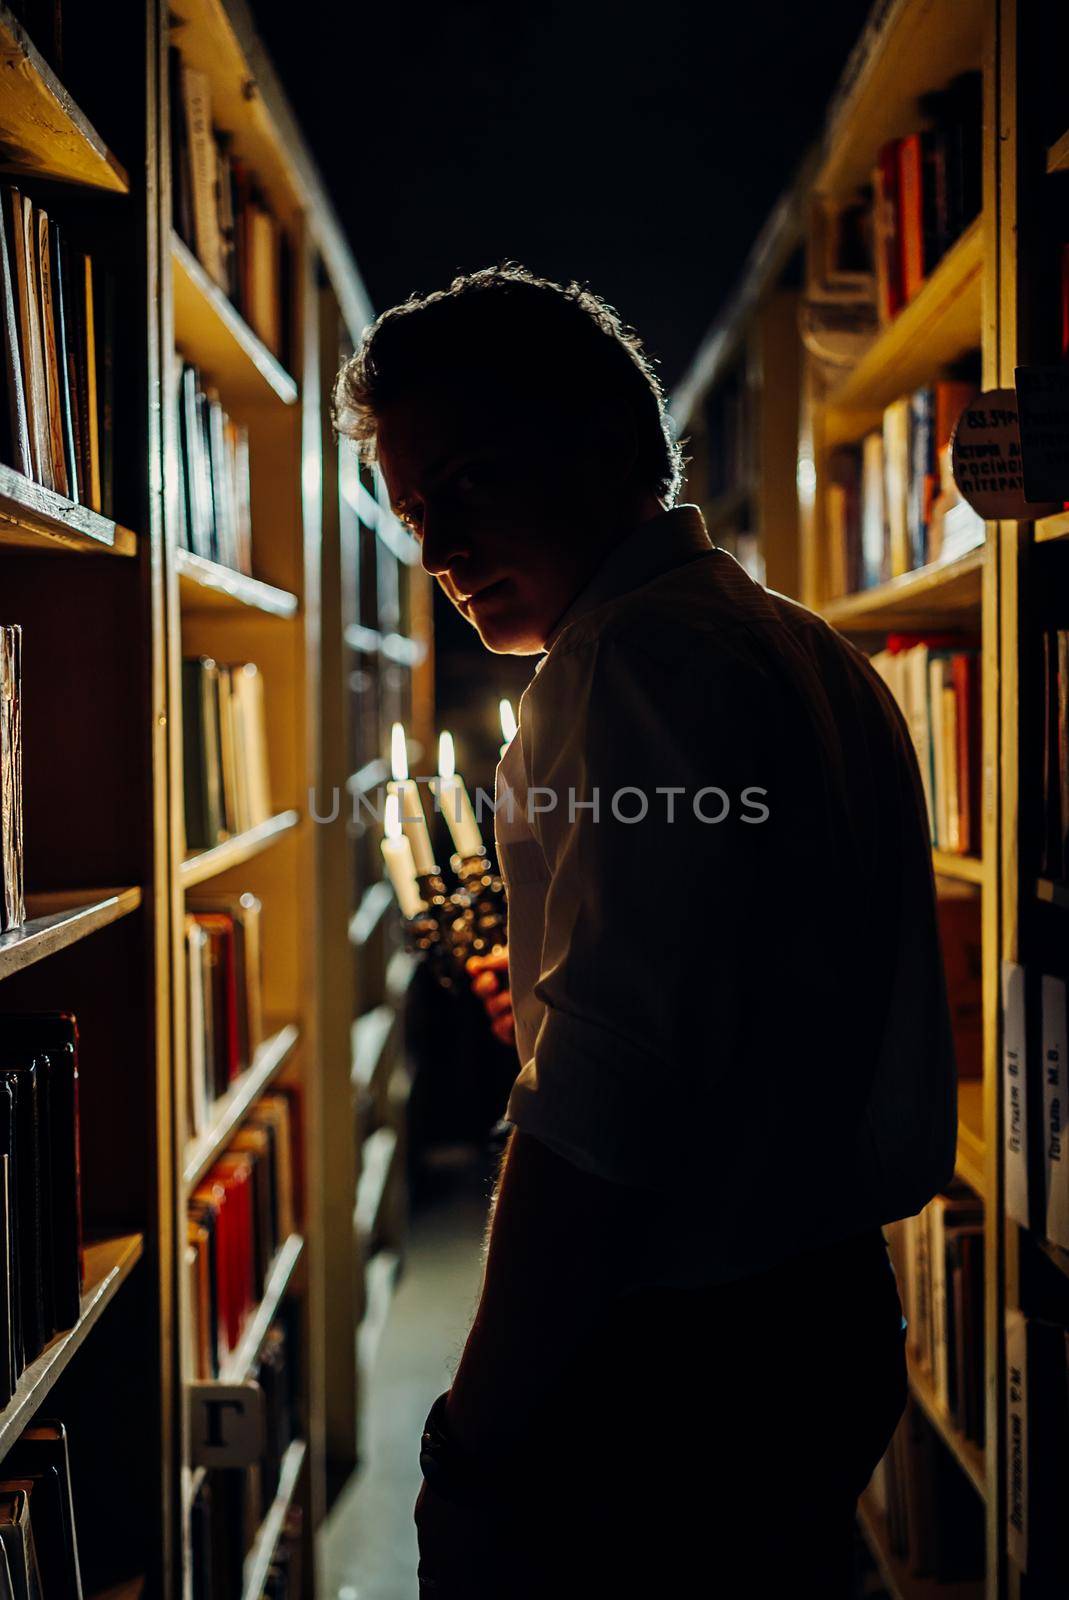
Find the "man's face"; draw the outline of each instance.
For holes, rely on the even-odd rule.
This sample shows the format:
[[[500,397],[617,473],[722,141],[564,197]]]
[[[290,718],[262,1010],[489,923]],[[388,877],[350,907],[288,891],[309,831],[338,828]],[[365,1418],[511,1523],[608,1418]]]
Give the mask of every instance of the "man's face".
[[[420,540],[422,563],[492,652],[532,654],[542,650],[547,635],[597,565],[601,549],[575,460],[566,461],[550,446],[549,433],[516,416],[510,395],[474,397],[437,384],[429,384],[387,408],[379,419],[378,458],[395,512]]]

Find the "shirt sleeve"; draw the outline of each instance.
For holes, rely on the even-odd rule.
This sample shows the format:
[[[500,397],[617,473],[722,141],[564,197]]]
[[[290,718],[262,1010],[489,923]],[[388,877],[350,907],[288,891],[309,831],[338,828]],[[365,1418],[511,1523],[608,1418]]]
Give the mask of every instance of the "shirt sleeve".
[[[767,806],[745,685],[725,689],[725,675],[692,637],[685,649],[665,631],[650,638],[616,634],[585,640],[543,666],[523,747],[533,827],[548,871],[542,956],[535,992],[545,1009],[531,1058],[523,1063],[507,1108],[509,1119],[583,1169],[623,1185],[669,1187],[677,1161],[673,1124],[688,1114],[694,1073],[700,1069],[706,1093],[709,1074],[733,1059],[739,997],[738,966],[745,956],[747,899]]]

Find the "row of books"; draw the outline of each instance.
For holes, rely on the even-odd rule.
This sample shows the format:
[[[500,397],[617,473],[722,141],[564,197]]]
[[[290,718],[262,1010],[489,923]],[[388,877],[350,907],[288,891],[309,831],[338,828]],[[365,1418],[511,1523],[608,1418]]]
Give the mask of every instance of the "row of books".
[[[1069,1583],[1069,1554],[1064,1535],[1065,1507],[1069,1500],[1069,1333],[1063,1323],[1010,1310],[1006,1315],[1005,1338],[1006,1376],[1004,1396],[1008,1460],[1006,1510],[1006,1545],[1014,1565],[1036,1583],[1025,1592],[1052,1595],[1066,1594]]]
[[[287,339],[287,306],[291,273],[288,240],[246,162],[234,152],[231,136],[213,126],[210,82],[207,76],[184,61],[178,48],[170,48],[171,153],[174,224],[177,232],[267,347],[280,359],[285,359]]]
[[[207,895],[187,896],[186,917],[189,1088],[189,1129],[195,1138],[210,1125],[213,1104],[252,1063],[263,1036],[262,1004],[261,903],[255,895],[246,892],[239,896]]]
[[[299,1312],[295,1302],[286,1301],[266,1337],[250,1377],[264,1392],[266,1425],[263,1457],[250,1468],[208,1471],[194,1499],[191,1512],[193,1591],[198,1600],[242,1600],[245,1561],[278,1489],[285,1450],[302,1433],[299,1395]],[[300,1509],[291,1507],[264,1592],[281,1600],[296,1600],[300,1593]]]
[[[916,1402],[911,1397],[888,1451],[879,1464],[866,1492],[866,1501],[885,1519],[886,1535],[892,1556],[905,1568],[911,1578],[949,1584],[983,1578],[985,1567],[985,1521],[984,1504]]]
[[[5,1456],[0,1481],[0,1600],[82,1600],[82,1586],[66,1432],[62,1421],[42,1418],[25,1430]]]
[[[907,1322],[907,1339],[912,1359],[928,1374],[939,1406],[964,1437],[983,1447],[985,1432],[984,1401],[984,1207],[978,1195],[964,1183],[955,1183],[932,1200],[920,1214],[892,1225],[887,1231]]]
[[[1069,630],[1048,628],[1043,631],[1042,639],[1044,711],[1041,789],[1042,824],[1040,873],[1061,882],[1069,881]]]
[[[1005,1160],[1005,1205],[1007,1214],[1024,1227],[1069,1251],[1069,1056],[1066,970],[1043,972],[1007,961],[1002,968],[1003,1034],[1003,1129]]]
[[[962,498],[953,480],[950,459],[950,441],[956,421],[977,390],[973,382],[946,379],[898,400],[885,409],[882,428],[868,433],[860,443],[840,447],[831,454],[826,502],[828,533],[828,587],[831,598],[869,588],[933,562],[952,559],[984,541],[984,523]]]
[[[62,1013],[5,1014],[0,1032],[0,1404],[7,1404],[23,1371],[57,1333],[73,1326],[79,1319],[83,1278],[78,1123],[78,1032],[74,1016]]]
[[[188,851],[206,849],[269,820],[271,808],[262,674],[254,663],[220,664],[208,656],[187,657],[182,665],[183,763],[186,843]]]
[[[19,625],[0,625],[0,889],[0,932],[19,927],[25,919],[23,830],[21,635]]]
[[[114,304],[110,279],[95,272],[90,256],[76,246],[43,208],[35,205],[15,187],[0,188],[3,225],[0,234],[0,321],[5,399],[0,416],[0,449],[4,461],[27,477],[79,504],[112,516],[112,416]]]
[[[229,1146],[195,1191],[189,1206],[186,1262],[193,1320],[189,1329],[191,1369],[198,1379],[218,1378],[240,1343],[248,1320],[261,1300],[276,1255],[283,1242],[295,1231],[298,1158],[294,1091],[280,1088],[258,1100]]]
[[[180,371],[178,405],[181,468],[178,480],[180,497],[178,527],[180,543],[194,553],[251,576],[251,496],[248,429],[231,421],[223,409],[217,389],[204,383],[197,367],[183,362]]]
[[[980,652],[950,635],[902,635],[888,635],[886,646],[870,658],[902,710],[914,744],[928,808],[932,845],[949,853],[975,856],[981,853],[980,782],[981,728]]]
[[[890,322],[914,296],[948,250],[982,211],[982,80],[980,72],[969,72],[955,79],[947,89],[923,98],[920,109],[930,120],[930,126],[882,145],[873,176],[873,256],[878,314],[882,323]]]

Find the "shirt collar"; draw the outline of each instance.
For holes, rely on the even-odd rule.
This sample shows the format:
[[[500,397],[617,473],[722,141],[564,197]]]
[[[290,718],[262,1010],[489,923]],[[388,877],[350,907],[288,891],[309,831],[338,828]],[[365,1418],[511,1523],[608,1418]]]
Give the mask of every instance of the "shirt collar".
[[[547,653],[567,626],[605,602],[623,595],[650,582],[672,569],[713,548],[699,507],[687,504],[673,508],[644,521],[612,548],[585,587],[579,592],[551,630],[544,647]]]

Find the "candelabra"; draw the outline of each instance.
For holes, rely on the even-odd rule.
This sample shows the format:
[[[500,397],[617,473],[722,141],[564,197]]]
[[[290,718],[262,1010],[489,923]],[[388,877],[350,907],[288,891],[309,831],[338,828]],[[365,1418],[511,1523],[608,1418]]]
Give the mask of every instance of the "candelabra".
[[[460,886],[450,891],[438,866],[417,876],[417,886],[425,908],[403,921],[408,949],[426,959],[442,987],[456,988],[465,982],[467,960],[504,947],[507,939],[507,906],[503,882],[487,857],[481,853],[465,856],[454,854],[450,864]]]

